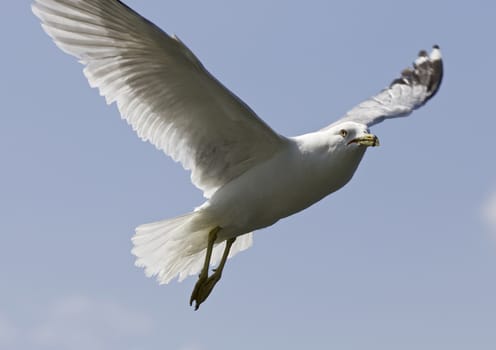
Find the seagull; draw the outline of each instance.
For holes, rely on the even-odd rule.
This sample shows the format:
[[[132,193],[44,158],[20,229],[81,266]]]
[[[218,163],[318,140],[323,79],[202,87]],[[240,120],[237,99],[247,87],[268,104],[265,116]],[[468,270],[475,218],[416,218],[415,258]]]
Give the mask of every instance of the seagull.
[[[444,73],[440,48],[436,44],[429,53],[421,51],[411,67],[406,69],[387,87],[371,98],[359,104],[334,123],[317,131],[294,137],[285,137],[274,131],[245,103],[220,83],[178,37],[169,35],[119,0],[34,0],[32,10],[41,21],[43,28],[61,50],[75,57],[85,66],[84,73],[91,87],[97,88],[108,104],[116,103],[121,115],[143,141],[148,141],[190,171],[192,183],[202,191],[206,201],[189,213],[178,217],[138,226],[132,240],[136,266],[143,267],[147,277],[155,276],[159,284],[167,284],[177,276],[180,281],[191,275],[199,275],[189,301],[196,311],[210,294],[221,277],[227,259],[252,246],[252,232],[272,225],[281,219],[301,211],[341,188],[352,178],[367,148],[379,146],[379,138],[368,131],[370,127],[387,119],[407,116],[434,96],[439,88]],[[217,266],[209,276],[211,266]]]

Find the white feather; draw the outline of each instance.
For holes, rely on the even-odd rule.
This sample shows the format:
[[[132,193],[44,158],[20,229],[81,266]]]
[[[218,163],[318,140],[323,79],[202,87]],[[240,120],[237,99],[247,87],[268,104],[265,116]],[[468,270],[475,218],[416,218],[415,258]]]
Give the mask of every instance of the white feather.
[[[271,130],[251,109],[210,75],[190,50],[176,38],[172,38],[157,27],[118,1],[98,0],[35,0],[32,11],[41,19],[44,29],[62,50],[78,58],[85,66],[84,73],[92,87],[97,87],[108,103],[116,102],[121,114],[143,140],[149,141],[191,171],[192,182],[203,191],[207,199],[220,187],[255,165],[271,157],[285,143],[285,139]]]
[[[174,277],[179,275],[180,282],[190,275],[198,274],[203,266],[208,234],[214,225],[205,213],[201,211],[197,211],[179,217],[143,225],[138,227],[132,239],[134,246],[132,252],[137,258],[135,264],[139,267],[144,267],[147,277],[155,276],[160,284],[168,284]],[[231,248],[229,257],[235,256],[238,252],[248,249],[252,244],[252,232],[238,237]],[[220,260],[226,243],[222,242],[214,245],[211,261],[212,266],[216,265]]]
[[[443,69],[440,49],[435,45],[429,56],[422,51],[414,62],[414,67],[408,69],[403,72],[401,78],[395,80],[391,85],[374,96],[356,106],[347,112],[345,116],[327,127],[331,127],[347,121],[351,121],[364,124],[370,127],[387,119],[407,116],[416,109],[420,107],[436,94],[439,88],[442,79]]]

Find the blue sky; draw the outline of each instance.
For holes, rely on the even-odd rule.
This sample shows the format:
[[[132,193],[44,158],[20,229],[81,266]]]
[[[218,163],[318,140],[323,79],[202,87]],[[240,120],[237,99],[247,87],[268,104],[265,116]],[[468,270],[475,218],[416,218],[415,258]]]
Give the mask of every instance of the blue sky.
[[[256,233],[253,247],[228,262],[222,282],[197,313],[187,305],[195,278],[161,287],[133,265],[130,238],[136,225],[185,213],[202,202],[202,193],[190,184],[187,172],[152,146],[140,141],[120,118],[115,106],[109,107],[84,78],[81,65],[55,47],[31,13],[28,0],[5,3],[0,23],[2,120],[0,131],[0,208],[2,227],[0,250],[0,347],[13,350],[148,349],[194,350],[255,349],[424,349],[495,349],[496,341],[496,184],[494,92],[495,22],[496,5],[489,1],[455,2],[415,1],[334,2],[324,1],[185,1],[129,0],[125,2],[169,33],[176,33],[198,56],[208,69],[246,102],[279,133],[295,136],[328,125],[356,104],[384,87],[415,58],[418,50],[439,43],[445,57],[445,79],[438,95],[412,117],[383,123],[373,128],[383,146],[368,151],[352,181],[343,189],[305,211]]]

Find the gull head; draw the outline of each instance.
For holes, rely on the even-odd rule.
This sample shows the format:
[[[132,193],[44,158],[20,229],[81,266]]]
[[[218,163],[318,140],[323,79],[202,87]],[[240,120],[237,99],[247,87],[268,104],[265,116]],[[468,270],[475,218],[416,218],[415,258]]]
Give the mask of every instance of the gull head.
[[[370,133],[366,125],[354,122],[345,122],[340,124],[333,126],[332,130],[333,136],[337,139],[339,144],[344,148],[369,147],[375,147],[381,145],[377,136]]]

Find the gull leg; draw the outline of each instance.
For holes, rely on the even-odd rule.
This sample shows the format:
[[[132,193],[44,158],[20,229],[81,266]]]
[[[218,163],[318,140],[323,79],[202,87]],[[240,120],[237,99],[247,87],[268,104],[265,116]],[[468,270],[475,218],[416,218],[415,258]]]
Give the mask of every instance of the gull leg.
[[[195,306],[195,310],[198,310],[200,304],[204,302],[207,298],[213,289],[216,284],[221,278],[223,269],[227,260],[231,247],[235,240],[235,238],[232,238],[226,241],[226,244],[221,261],[218,266],[214,271],[212,275],[208,277],[208,270],[213,247],[213,242],[215,242],[215,238],[211,241],[211,237],[213,231],[216,238],[217,232],[221,229],[219,228],[211,231],[209,235],[209,245],[207,248],[207,255],[205,261],[204,267],[195,286],[190,299],[190,305],[192,305],[194,300],[196,302]]]
[[[207,249],[205,258],[204,265],[200,274],[199,279],[206,279],[208,276],[208,271],[214,244],[217,238],[217,233],[222,229],[218,226],[217,226],[209,232],[208,238]]]
[[[195,310],[199,308],[198,299],[200,290],[207,280],[208,278],[208,272],[212,253],[214,244],[217,238],[217,234],[221,228],[217,226],[209,232],[208,238],[207,249],[206,253],[203,267],[200,273],[198,281],[195,285],[194,289],[190,298],[190,305],[192,305],[193,301],[197,301],[197,304]]]

